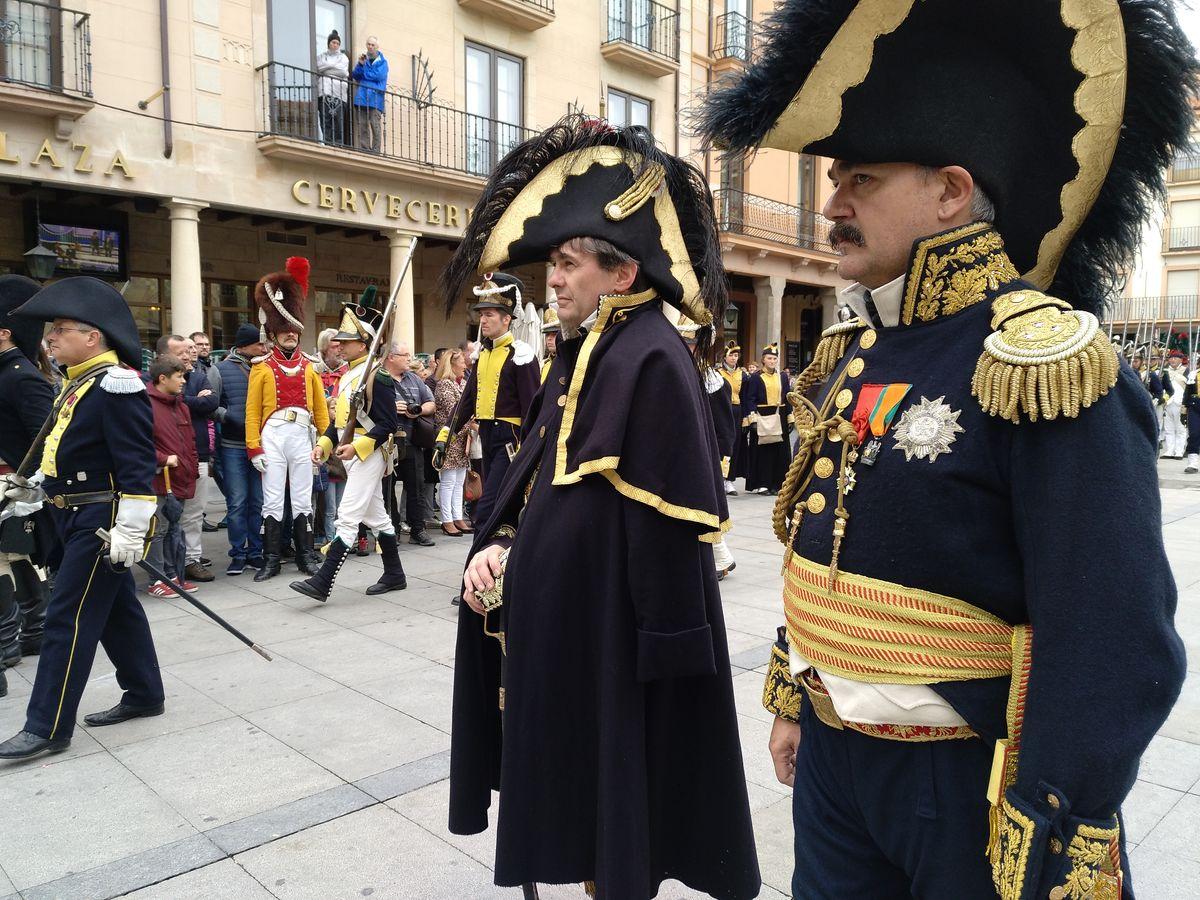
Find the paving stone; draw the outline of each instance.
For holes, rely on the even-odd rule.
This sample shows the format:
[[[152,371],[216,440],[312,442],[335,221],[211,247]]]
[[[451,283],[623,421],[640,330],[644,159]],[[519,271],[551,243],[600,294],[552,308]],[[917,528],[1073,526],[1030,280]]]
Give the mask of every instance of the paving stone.
[[[1189,673],[1177,702],[1166,722],[1158,734],[1193,744],[1200,744],[1200,676]]]
[[[449,780],[446,779],[387,801],[387,805],[431,833],[489,869],[494,869],[496,841],[495,827],[498,810],[498,801],[489,811],[489,828],[475,835],[459,835],[451,833],[448,828],[449,792]]]
[[[291,641],[274,644],[274,648],[279,657],[286,658],[342,685],[356,685],[362,682],[411,671],[426,666],[429,661],[421,656],[357,631],[339,628],[335,631]]]
[[[391,675],[356,685],[357,690],[432,727],[449,734],[451,729],[453,669],[448,666],[435,663],[430,663],[422,668]]]
[[[343,784],[324,791],[209,830],[204,836],[227,855],[234,855],[375,804],[378,800],[354,785]]]
[[[16,889],[20,891],[142,851],[194,835],[197,831],[150,788],[107,753],[96,753],[84,757],[14,773],[0,780],[4,798],[4,814],[8,827],[0,828],[0,860]]]
[[[1139,898],[1149,900],[1194,900],[1197,892],[1196,886],[1200,883],[1200,863],[1172,853],[1162,852],[1140,845],[1129,853],[1133,886]]]
[[[249,650],[242,649],[207,659],[167,667],[170,672],[214,701],[236,713],[242,713],[324,693],[339,688],[337,683],[281,655],[273,654],[273,661],[268,662]]]
[[[225,859],[220,861],[169,879],[154,885],[125,895],[128,900],[269,900],[274,896],[248,874],[233,860]]]
[[[212,863],[221,858],[223,854],[204,835],[193,835],[188,838],[145,851],[23,891],[26,900],[91,900],[121,896],[145,886]]]
[[[1181,791],[1144,781],[1139,779],[1122,805],[1122,813],[1127,841],[1142,842],[1184,795]]]
[[[1169,854],[1174,857],[1185,859],[1200,864],[1200,796],[1185,793],[1140,843],[1140,848]]]
[[[359,633],[364,634],[435,662],[443,662],[453,658],[457,633],[457,625],[433,615],[417,613],[412,615],[360,627],[356,629]]]
[[[246,718],[287,745],[346,781],[353,781],[449,749],[449,736],[358,692],[348,689],[340,690],[246,714]]]
[[[515,892],[494,887],[490,870],[383,804],[344,817],[236,856],[236,860],[245,870],[281,900],[329,900],[369,896],[374,900],[397,898],[512,898]]]
[[[201,832],[341,784],[341,779],[251,723],[237,717],[114,749],[117,758]]]
[[[70,748],[62,753],[21,761],[0,761],[0,785],[5,784],[5,779],[17,773],[39,768],[50,767],[102,751],[101,745],[89,734],[87,729],[80,725],[75,728]],[[0,741],[6,740],[24,729],[29,695],[30,686],[22,681],[19,685],[9,669],[10,694],[0,701]],[[0,786],[0,796],[3,796],[4,788]],[[80,722],[84,712],[81,707]]]
[[[155,717],[134,719],[116,726],[93,728],[81,726],[85,733],[106,748],[122,746],[152,737],[179,731],[233,716],[231,711],[194,688],[169,671],[163,671],[162,675],[166,696],[164,714]],[[113,675],[89,681],[83,696],[81,712],[93,712],[110,707],[120,699],[121,691]]]
[[[1200,779],[1200,745],[1159,735],[1152,739],[1146,752],[1142,758],[1138,774],[1138,779],[1182,791],[1186,791]]]

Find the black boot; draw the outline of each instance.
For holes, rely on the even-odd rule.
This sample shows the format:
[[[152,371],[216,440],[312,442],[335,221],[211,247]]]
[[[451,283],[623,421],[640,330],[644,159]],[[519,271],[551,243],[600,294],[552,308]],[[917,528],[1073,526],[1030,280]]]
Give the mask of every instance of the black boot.
[[[21,652],[19,642],[20,611],[16,601],[14,584],[11,576],[0,576],[0,668],[15,666],[21,661]]]
[[[16,597],[22,616],[20,631],[20,645],[22,654],[26,656],[34,656],[40,653],[43,637],[46,612],[49,596],[48,583],[41,578],[32,563],[27,560],[19,560],[12,564],[16,585]]]
[[[403,590],[408,586],[399,554],[397,538],[394,534],[380,532],[378,538],[382,560],[384,564],[384,573],[377,582],[366,589],[365,593],[369,595],[375,595],[398,590]]]
[[[335,537],[329,546],[323,563],[317,573],[305,580],[292,582],[289,587],[300,593],[321,602],[326,602],[331,592],[335,579],[349,552],[349,548],[340,537]]]
[[[7,678],[3,667],[0,667],[0,698],[7,696],[8,690]]]
[[[296,549],[296,564],[300,572],[306,575],[315,575],[323,563],[323,558],[314,548],[314,539],[310,517],[306,515],[296,516],[293,525],[293,539]]]
[[[263,517],[263,538],[264,566],[255,574],[254,582],[261,582],[279,574],[281,570],[280,548],[281,544],[281,523],[276,519],[269,517]]]

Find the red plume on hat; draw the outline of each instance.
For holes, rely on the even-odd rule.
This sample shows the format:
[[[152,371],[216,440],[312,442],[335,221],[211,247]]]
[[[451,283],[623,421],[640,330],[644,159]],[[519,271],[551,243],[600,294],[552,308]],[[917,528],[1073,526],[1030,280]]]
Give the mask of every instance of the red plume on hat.
[[[286,259],[285,271],[271,273],[260,279],[255,288],[254,299],[259,309],[259,321],[264,330],[274,333],[286,331],[303,332],[304,308],[309,286],[310,260],[297,256]]]

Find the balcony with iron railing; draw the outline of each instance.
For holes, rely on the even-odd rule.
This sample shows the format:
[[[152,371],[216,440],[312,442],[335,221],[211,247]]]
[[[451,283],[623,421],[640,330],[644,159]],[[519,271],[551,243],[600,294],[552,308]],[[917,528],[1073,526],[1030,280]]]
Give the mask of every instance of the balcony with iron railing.
[[[1167,180],[1169,184],[1200,181],[1200,153],[1190,152],[1177,154],[1167,174]]]
[[[413,97],[403,91],[370,89],[362,98],[383,106],[378,114],[368,106],[354,104],[361,87],[356,83],[273,61],[259,67],[258,147],[265,155],[310,161],[320,157],[342,167],[371,171],[388,168],[415,180],[437,185],[454,184],[475,191],[503,156],[517,144],[535,134],[534,130]],[[369,136],[378,127],[378,144]]]
[[[1182,227],[1172,227],[1163,229],[1163,252],[1190,252],[1200,250],[1200,226],[1186,226]]]
[[[728,67],[738,67],[752,61],[758,49],[760,37],[755,21],[740,13],[730,12],[716,17],[713,22],[711,42],[711,55],[718,64],[726,63]]]
[[[1105,318],[1106,322],[1121,323],[1131,322],[1158,323],[1165,329],[1171,322],[1186,322],[1200,319],[1200,297],[1194,294],[1126,297],[1119,298],[1109,305]]]
[[[56,130],[61,138],[67,136],[74,121],[92,108],[90,14],[35,0],[1,0],[0,5],[0,108],[31,114],[56,117]]]
[[[476,11],[517,27],[526,31],[532,31],[541,28],[553,21],[555,17],[555,9],[554,0],[458,0],[459,5],[466,9]]]
[[[653,0],[608,0],[607,38],[601,47],[601,54],[611,62],[627,66],[657,78],[679,71],[679,15],[676,10]]]
[[[830,222],[815,211],[735,190],[721,189],[713,192],[718,227],[721,231],[788,245],[799,248],[832,254],[828,241]]]

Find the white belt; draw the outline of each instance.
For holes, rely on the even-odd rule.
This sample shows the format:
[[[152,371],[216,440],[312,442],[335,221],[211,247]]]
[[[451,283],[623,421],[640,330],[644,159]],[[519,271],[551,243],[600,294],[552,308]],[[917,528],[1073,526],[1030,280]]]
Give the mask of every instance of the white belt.
[[[267,420],[268,425],[276,425],[294,422],[306,427],[311,423],[311,413],[306,409],[295,407],[289,407],[282,409],[276,409]]]

